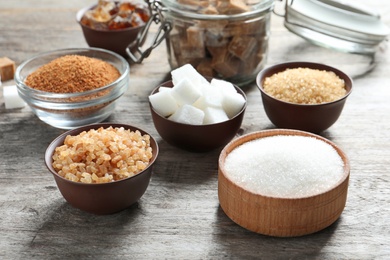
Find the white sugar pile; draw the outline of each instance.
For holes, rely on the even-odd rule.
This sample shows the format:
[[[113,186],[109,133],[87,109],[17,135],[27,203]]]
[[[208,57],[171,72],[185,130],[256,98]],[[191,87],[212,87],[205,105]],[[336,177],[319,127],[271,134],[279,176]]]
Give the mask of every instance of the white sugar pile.
[[[244,189],[254,193],[272,197],[295,198],[310,196],[319,194],[329,189],[341,180],[343,173],[343,163],[342,159],[334,148],[330,145],[322,141],[312,137],[279,135],[257,139],[247,142],[237,147],[226,156],[224,168],[227,177],[239,186]]]

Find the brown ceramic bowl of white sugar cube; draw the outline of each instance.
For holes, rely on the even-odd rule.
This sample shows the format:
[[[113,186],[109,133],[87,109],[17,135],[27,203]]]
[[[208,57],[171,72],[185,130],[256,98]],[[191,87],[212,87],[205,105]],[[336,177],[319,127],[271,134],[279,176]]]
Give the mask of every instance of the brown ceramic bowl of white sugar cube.
[[[221,208],[232,221],[244,228],[260,234],[277,237],[295,237],[311,234],[327,228],[339,219],[346,204],[350,171],[349,159],[342,149],[329,140],[312,133],[298,130],[286,129],[273,129],[255,132],[238,137],[225,146],[220,155],[218,169],[218,195]]]
[[[342,112],[347,99],[351,92],[353,83],[351,78],[345,73],[334,67],[319,63],[298,61],[282,63],[270,66],[262,70],[258,75],[256,79],[257,85],[261,93],[263,106],[267,116],[276,127],[281,128],[295,129],[315,133],[319,133],[331,127],[339,118]]]
[[[195,125],[191,123],[187,123],[174,121],[168,116],[160,112],[149,102],[152,117],[154,125],[161,138],[171,145],[192,152],[207,152],[224,146],[235,137],[241,126],[246,108],[246,95],[240,88],[232,84],[232,88],[238,96],[239,94],[244,102],[241,108],[233,114],[228,116],[227,120],[219,122]],[[168,88],[171,89],[174,87],[174,82],[170,80],[159,85],[152,91],[149,97]],[[211,81],[212,79],[206,79]]]

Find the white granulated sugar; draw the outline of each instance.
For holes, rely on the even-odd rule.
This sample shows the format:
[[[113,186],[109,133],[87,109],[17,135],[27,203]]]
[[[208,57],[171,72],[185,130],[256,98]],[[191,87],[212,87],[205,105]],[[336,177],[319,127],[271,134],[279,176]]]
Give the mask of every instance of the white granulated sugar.
[[[332,146],[322,141],[312,137],[283,135],[268,137],[256,139],[245,143],[237,147],[229,153],[225,160],[224,168],[227,177],[239,186],[244,189],[254,193],[273,197],[292,198],[296,198],[316,195],[328,190],[333,186],[340,181],[343,175],[343,160]]]

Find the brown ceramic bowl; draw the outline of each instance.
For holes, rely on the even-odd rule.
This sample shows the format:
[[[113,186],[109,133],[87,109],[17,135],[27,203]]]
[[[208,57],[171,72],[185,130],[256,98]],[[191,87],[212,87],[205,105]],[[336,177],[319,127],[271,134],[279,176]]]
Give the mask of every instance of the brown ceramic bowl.
[[[85,39],[88,45],[91,47],[101,48],[112,51],[121,55],[127,58],[126,48],[137,39],[138,33],[142,31],[145,26],[141,26],[117,30],[99,30],[93,29],[81,23],[81,19],[86,11],[92,9],[97,5],[93,5],[82,9],[77,12],[76,19],[80,25]]]
[[[327,129],[337,121],[342,111],[347,98],[352,90],[352,79],[343,72],[335,68],[323,64],[307,62],[287,62],[268,67],[260,72],[256,78],[256,82],[261,94],[264,108],[267,115],[271,122],[276,126],[280,128],[287,128],[319,133]],[[266,78],[274,74],[290,68],[300,68],[298,67],[330,71],[332,71],[339,77],[344,80],[347,92],[345,96],[335,101],[326,103],[310,105],[285,102],[277,99],[264,92],[263,87],[263,83]]]
[[[238,114],[229,120],[215,124],[201,125],[192,125],[175,122],[166,118],[155,111],[149,101],[149,104],[152,117],[155,128],[163,139],[170,144],[185,150],[196,152],[205,152],[213,150],[225,145],[234,138],[241,126],[247,104],[247,102]],[[150,94],[151,95],[157,92],[160,86],[169,87],[173,87],[172,81],[167,81],[156,87]],[[246,95],[239,87],[235,86],[236,90],[246,99]]]
[[[148,187],[152,172],[153,165],[159,153],[159,149],[156,141],[151,137],[151,146],[153,150],[153,155],[147,168],[141,172],[131,177],[118,181],[108,183],[96,184],[89,184],[70,181],[58,175],[52,166],[52,156],[56,148],[64,143],[64,140],[67,135],[76,135],[82,132],[102,127],[106,128],[110,126],[115,127],[123,127],[132,131],[139,130],[143,135],[148,133],[136,127],[123,124],[101,123],[99,124],[94,124],[81,127],[65,132],[51,142],[46,151],[45,156],[45,163],[47,167],[52,174],[61,193],[67,202],[74,207],[93,214],[110,214],[118,212],[127,208],[140,199],[143,195]]]
[[[349,160],[345,153],[336,145],[328,140],[318,135],[303,131],[288,129],[273,129],[254,132],[235,139],[225,146],[220,155],[218,169],[218,196],[221,207],[228,217],[237,224],[251,231],[265,235],[280,237],[293,237],[306,235],[317,232],[331,225],[339,218],[345,207],[347,198],[350,169],[350,165]],[[343,161],[343,172],[340,179],[331,184],[329,188],[317,192],[312,195],[294,197],[290,196],[281,197],[269,196],[243,188],[242,185],[232,180],[226,172],[225,162],[227,157],[234,149],[247,142],[253,141],[258,139],[277,135],[292,136],[300,136],[312,138],[322,141],[332,146]]]

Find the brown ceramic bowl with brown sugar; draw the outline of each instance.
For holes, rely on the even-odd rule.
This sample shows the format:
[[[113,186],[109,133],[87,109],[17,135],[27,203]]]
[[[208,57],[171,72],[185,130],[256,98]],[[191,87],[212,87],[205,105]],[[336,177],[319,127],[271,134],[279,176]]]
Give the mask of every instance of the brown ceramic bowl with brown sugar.
[[[145,25],[135,27],[131,27],[122,29],[110,30],[101,30],[92,28],[88,26],[81,22],[82,18],[86,11],[90,10],[96,7],[96,3],[95,5],[89,6],[79,10],[77,13],[76,18],[77,21],[81,27],[84,37],[87,43],[91,47],[100,48],[112,51],[127,58],[127,53],[126,51],[127,47],[137,39],[139,33],[144,29]],[[145,38],[140,44],[141,46],[144,42]]]
[[[256,82],[261,94],[262,100],[265,111],[268,117],[273,124],[279,128],[286,128],[307,131],[314,133],[319,133],[331,127],[338,119],[342,112],[347,98],[350,94],[352,90],[352,79],[345,73],[333,67],[324,64],[309,62],[287,62],[285,63],[277,64],[264,69],[257,75]],[[346,94],[342,97],[334,101],[317,104],[302,104],[287,102],[276,98],[264,91],[263,85],[266,78],[283,71],[295,68],[307,68],[317,70],[334,72],[339,78],[343,80],[345,84]]]
[[[234,138],[241,126],[247,105],[246,101],[243,107],[238,113],[238,114],[228,120],[219,123],[202,125],[195,125],[180,123],[170,120],[157,112],[149,102],[150,109],[154,125],[160,136],[168,143],[176,147],[193,152],[207,152],[216,149],[225,145]],[[172,81],[168,81],[159,85],[152,91],[150,95],[156,94],[160,87],[173,87]],[[243,96],[247,100],[245,93],[239,87],[235,86],[236,91]]]
[[[139,200],[143,195],[147,189],[151,178],[153,166],[157,158],[159,151],[158,144],[152,136],[143,130],[137,127],[125,124],[105,123],[100,123],[85,126],[73,129],[62,134],[52,141],[49,145],[45,153],[45,164],[53,176],[60,192],[68,203],[74,207],[87,212],[100,215],[116,213],[127,208]],[[152,149],[152,157],[147,168],[133,176],[121,180],[104,183],[100,183],[94,184],[77,182],[69,180],[59,175],[52,165],[53,161],[53,155],[57,147],[63,145],[65,138],[69,135],[74,136],[79,134],[84,131],[89,131],[90,129],[107,128],[111,126],[114,128],[118,127],[122,127],[126,130],[135,131],[140,131],[141,135],[150,135],[150,145]]]

